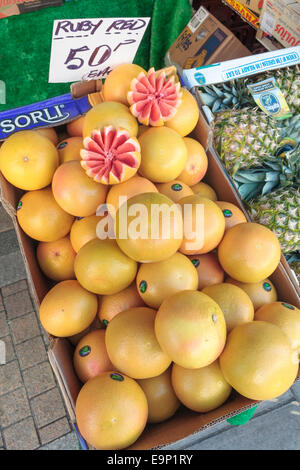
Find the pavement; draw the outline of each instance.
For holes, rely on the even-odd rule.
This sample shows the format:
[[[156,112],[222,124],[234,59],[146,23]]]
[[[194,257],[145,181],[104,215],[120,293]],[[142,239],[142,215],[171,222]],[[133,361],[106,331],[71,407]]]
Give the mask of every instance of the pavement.
[[[48,339],[39,321],[37,313],[34,308],[27,282],[25,269],[15,233],[11,220],[0,204],[0,348],[5,343],[6,355],[6,363],[0,366],[0,450],[79,450],[78,441],[68,414],[59,388],[47,357]],[[221,450],[300,450],[300,380],[289,391],[275,400],[265,401],[259,404],[252,419],[242,426],[234,426],[225,421],[164,448],[164,450],[204,450],[208,449]]]

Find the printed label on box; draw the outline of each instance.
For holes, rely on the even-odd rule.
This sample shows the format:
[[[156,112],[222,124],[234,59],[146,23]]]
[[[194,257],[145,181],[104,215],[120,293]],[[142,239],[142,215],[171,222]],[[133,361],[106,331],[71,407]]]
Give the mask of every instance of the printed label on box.
[[[53,30],[49,77],[49,83],[62,83],[105,78],[113,68],[122,63],[131,63],[134,59],[136,53],[151,18],[145,18],[99,18],[85,19],[55,20],[53,24]]]
[[[200,7],[199,9],[194,15],[190,21],[187,26],[191,31],[193,34],[203,22],[209,15],[209,13],[204,7]]]
[[[232,79],[239,78],[269,70],[295,65],[300,63],[300,46],[283,49],[279,51],[273,51],[218,63],[191,69],[185,69],[182,74],[181,79],[185,86],[189,88],[196,86],[215,84],[225,82]]]

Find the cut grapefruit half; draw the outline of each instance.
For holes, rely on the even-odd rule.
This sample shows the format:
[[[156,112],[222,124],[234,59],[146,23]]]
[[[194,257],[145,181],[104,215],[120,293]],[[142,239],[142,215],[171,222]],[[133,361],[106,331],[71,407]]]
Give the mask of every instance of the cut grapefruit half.
[[[83,142],[84,148],[80,153],[82,159],[81,164],[88,176],[92,178],[97,182],[108,185],[120,183],[129,179],[136,173],[140,165],[141,158],[140,149],[140,145],[137,139],[131,136],[127,130],[121,128],[117,129],[112,126],[105,126],[102,130],[98,129],[93,130],[91,137],[86,137]]]
[[[141,72],[138,77],[133,79],[131,83],[130,90],[127,95],[131,113],[137,118],[140,123],[146,126],[163,126],[164,122],[174,117],[181,102],[180,82],[176,83],[174,75],[167,79],[164,70],[157,77],[153,67],[147,73]]]

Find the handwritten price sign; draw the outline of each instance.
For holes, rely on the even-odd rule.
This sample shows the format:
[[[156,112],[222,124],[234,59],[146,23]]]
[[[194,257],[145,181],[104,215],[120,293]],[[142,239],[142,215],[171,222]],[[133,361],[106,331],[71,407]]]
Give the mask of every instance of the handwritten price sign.
[[[111,70],[119,64],[132,62],[151,18],[116,18],[55,20],[53,26],[52,43],[49,76],[49,83],[58,83],[105,78]]]

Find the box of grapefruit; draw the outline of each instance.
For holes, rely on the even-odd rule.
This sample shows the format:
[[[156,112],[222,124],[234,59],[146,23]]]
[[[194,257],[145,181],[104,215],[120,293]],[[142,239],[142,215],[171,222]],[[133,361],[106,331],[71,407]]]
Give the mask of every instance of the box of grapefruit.
[[[1,117],[7,135],[0,149],[1,201],[13,219],[41,323],[50,338],[49,359],[60,385],[69,412],[84,448],[107,450],[162,448],[252,407],[259,401],[275,398],[289,389],[298,377],[298,356],[300,339],[299,290],[282,255],[279,239],[272,230],[251,220],[236,189],[211,145],[211,129],[191,92],[182,86],[174,68],[146,71],[133,64],[123,64],[110,73],[103,86],[96,82],[75,85],[64,107],[52,102],[52,109],[40,102],[35,109],[17,110]],[[46,122],[48,127],[44,128],[37,123]]]

